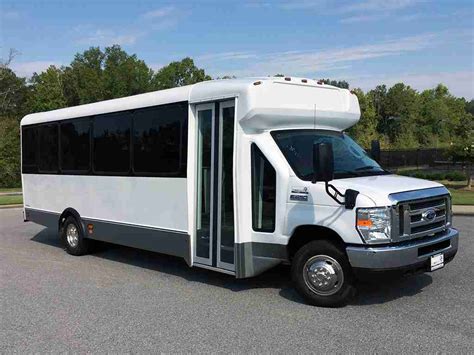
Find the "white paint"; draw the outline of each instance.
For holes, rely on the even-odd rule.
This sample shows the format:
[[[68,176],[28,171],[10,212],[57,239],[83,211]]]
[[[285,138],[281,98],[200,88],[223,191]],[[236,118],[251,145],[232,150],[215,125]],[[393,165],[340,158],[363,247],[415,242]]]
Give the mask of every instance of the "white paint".
[[[187,213],[187,191],[185,178],[128,177],[63,175],[23,174],[23,191],[25,207],[29,207],[58,213],[62,213],[66,208],[71,207],[78,211],[81,217],[159,228],[188,232]]]

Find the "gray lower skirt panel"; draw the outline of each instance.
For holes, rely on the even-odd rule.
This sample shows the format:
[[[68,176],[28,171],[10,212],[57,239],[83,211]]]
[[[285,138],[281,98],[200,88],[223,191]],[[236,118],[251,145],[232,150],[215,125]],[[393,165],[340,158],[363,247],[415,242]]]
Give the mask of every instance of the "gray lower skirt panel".
[[[136,248],[166,254],[181,257],[190,265],[190,238],[188,234],[183,232],[146,227],[128,224],[117,223],[99,220],[87,219],[82,218],[85,228],[87,232],[87,224],[93,224],[93,232],[85,237],[92,239]],[[26,208],[25,213],[26,220],[51,228],[57,231],[60,214],[45,211]]]
[[[236,278],[246,278],[258,275],[271,268],[283,262],[288,260],[286,245],[266,243],[250,242],[246,243],[235,244],[236,252],[236,258],[237,262],[236,267]]]
[[[139,226],[87,219],[83,219],[87,229],[88,224],[93,224],[93,233],[87,236],[91,239],[103,241],[150,251],[181,257],[183,257],[189,265],[190,263],[190,238],[187,233],[175,231],[151,228]]]
[[[58,229],[58,223],[60,215],[59,213],[50,212],[46,211],[39,210],[27,208],[25,208],[25,221],[31,221],[38,224],[51,228]]]

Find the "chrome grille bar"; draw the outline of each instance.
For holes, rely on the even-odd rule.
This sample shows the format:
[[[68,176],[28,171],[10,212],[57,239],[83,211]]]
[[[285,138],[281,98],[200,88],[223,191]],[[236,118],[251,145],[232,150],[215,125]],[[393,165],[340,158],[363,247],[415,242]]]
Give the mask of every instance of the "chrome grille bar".
[[[442,231],[449,227],[450,223],[450,198],[448,194],[429,196],[425,194],[422,198],[399,201],[392,210],[392,241],[399,241],[408,240],[432,235]]]

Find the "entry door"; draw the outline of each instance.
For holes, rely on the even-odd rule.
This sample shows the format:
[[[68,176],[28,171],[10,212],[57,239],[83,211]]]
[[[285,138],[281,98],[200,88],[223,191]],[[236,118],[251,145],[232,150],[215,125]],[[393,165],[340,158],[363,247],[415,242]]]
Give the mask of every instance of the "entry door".
[[[234,199],[233,166],[235,111],[234,100],[200,105],[196,106],[197,124],[197,168],[196,209],[195,258],[196,263],[225,269],[231,271],[235,271],[234,252]]]

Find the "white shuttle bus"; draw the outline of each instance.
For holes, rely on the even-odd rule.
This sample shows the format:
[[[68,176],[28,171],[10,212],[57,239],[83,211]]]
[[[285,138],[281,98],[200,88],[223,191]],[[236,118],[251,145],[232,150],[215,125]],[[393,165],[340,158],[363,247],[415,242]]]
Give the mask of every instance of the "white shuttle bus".
[[[281,263],[291,263],[295,287],[310,304],[334,307],[346,303],[353,293],[358,279],[388,272],[409,273],[431,271],[441,268],[455,256],[458,245],[458,231],[452,227],[451,199],[448,190],[438,183],[391,174],[385,170],[343,131],[358,122],[360,113],[357,97],[349,91],[311,80],[288,77],[208,81],[188,86],[29,115],[22,119],[22,179],[24,198],[24,219],[55,229],[64,243],[66,251],[73,255],[86,254],[94,240],[113,243],[181,257],[190,266],[206,268],[243,278],[255,276]]]

